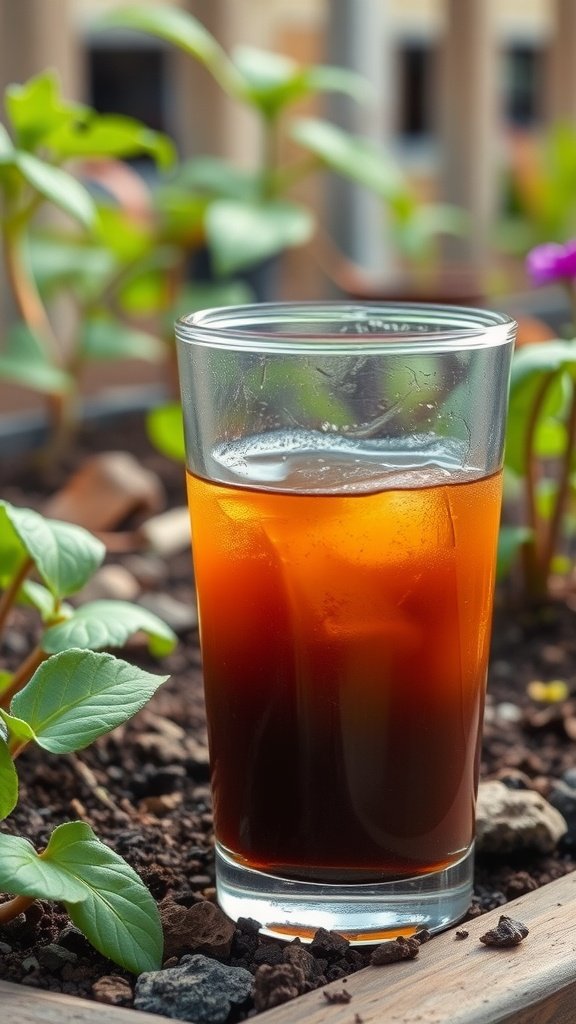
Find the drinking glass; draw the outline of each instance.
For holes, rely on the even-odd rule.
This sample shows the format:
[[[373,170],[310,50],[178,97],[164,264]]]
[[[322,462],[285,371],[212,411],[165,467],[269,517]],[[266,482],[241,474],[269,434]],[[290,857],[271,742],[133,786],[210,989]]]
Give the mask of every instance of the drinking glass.
[[[214,309],[182,317],[176,327],[186,442],[188,491],[206,697],[215,824],[218,899],[228,915],[256,918],[270,935],[309,937],[318,927],[337,930],[357,942],[373,942],[386,935],[446,927],[466,913],[472,886],[475,795],[492,610],[507,391],[516,324],[502,313],[445,306],[292,303]]]

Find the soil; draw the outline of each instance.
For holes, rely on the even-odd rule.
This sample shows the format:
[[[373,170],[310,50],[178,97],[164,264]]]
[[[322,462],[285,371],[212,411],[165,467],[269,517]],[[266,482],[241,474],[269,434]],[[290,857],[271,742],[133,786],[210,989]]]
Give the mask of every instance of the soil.
[[[175,652],[160,666],[171,678],[135,719],[79,754],[57,758],[30,747],[19,760],[21,795],[17,810],[1,825],[4,830],[27,837],[38,848],[44,846],[52,829],[64,820],[82,818],[90,823],[99,837],[125,858],[141,876],[168,915],[175,904],[186,909],[214,898],[213,835],[201,669],[197,631],[185,631]],[[509,786],[537,788],[544,796],[564,773],[575,768],[576,708],[576,614],[567,603],[559,603],[533,613],[512,611],[501,601],[496,611],[481,775],[503,779]],[[59,907],[38,902],[25,914],[0,930],[0,978],[32,986],[127,1005],[132,1003],[134,978],[94,952]],[[345,976],[370,962],[371,949],[353,949],[341,938],[320,932],[307,957],[259,934],[253,921],[240,922],[227,946],[216,949],[218,960],[260,972],[255,1004],[234,1012],[236,1020],[274,1004],[275,992],[287,998]],[[118,448],[119,441],[162,477],[169,505],[185,503],[183,471],[148,448],[140,419],[85,434],[71,460],[46,484],[40,481],[32,463],[0,463],[0,494],[15,504],[38,507],[87,451]],[[576,868],[576,844],[565,838],[552,855],[478,859],[470,918],[495,908]],[[189,551],[164,561],[156,587],[188,605],[194,601]],[[3,655],[9,667],[18,663],[30,648],[35,628],[33,617],[18,610],[7,633]],[[529,682],[563,679],[571,695],[557,704],[537,704],[526,692]],[[140,644],[133,645],[124,656],[154,671],[161,670]]]

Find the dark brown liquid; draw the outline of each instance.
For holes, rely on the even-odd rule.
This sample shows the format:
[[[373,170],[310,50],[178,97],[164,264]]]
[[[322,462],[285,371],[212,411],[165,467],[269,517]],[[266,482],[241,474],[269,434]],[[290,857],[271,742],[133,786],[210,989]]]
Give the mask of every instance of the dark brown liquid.
[[[242,863],[293,878],[357,882],[410,876],[443,867],[459,859],[472,843],[479,732],[487,662],[501,483],[499,475],[470,482],[347,496],[311,496],[226,487],[188,477],[210,738],[216,839]]]

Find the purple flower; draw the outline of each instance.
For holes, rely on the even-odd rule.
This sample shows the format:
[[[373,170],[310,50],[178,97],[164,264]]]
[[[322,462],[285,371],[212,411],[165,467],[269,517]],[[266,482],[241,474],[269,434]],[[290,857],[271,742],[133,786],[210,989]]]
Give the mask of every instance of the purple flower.
[[[533,248],[528,254],[526,261],[526,268],[534,284],[540,285],[565,279],[576,278],[576,238],[564,244],[546,243]]]

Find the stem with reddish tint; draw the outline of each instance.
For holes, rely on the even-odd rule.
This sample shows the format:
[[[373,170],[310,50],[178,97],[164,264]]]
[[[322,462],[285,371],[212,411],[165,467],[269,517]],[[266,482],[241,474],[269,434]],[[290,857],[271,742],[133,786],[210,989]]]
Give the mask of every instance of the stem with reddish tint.
[[[1,636],[10,612],[20,589],[26,577],[33,566],[32,558],[26,557],[7,588],[0,599],[0,636]]]
[[[37,646],[22,663],[12,678],[10,685],[2,694],[0,698],[0,707],[7,710],[14,695],[20,691],[28,682],[36,670],[43,661],[47,659],[48,655],[40,646]]]
[[[4,903],[0,904],[0,925],[5,924],[14,919],[20,914],[25,912],[34,902],[34,898],[25,896],[17,896],[12,899]]]

